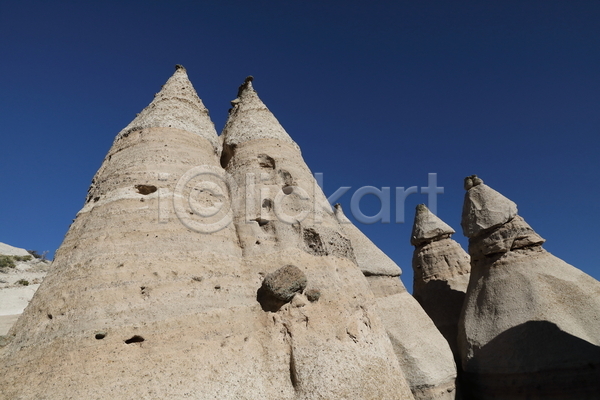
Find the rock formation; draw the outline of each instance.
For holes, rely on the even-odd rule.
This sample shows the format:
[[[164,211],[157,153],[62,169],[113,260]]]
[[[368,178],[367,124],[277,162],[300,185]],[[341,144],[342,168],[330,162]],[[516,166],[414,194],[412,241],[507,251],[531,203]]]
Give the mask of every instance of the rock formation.
[[[457,332],[459,319],[468,285],[470,274],[470,260],[468,255],[458,243],[450,238],[455,231],[429,210],[424,204],[417,205],[411,238],[411,243],[415,248],[412,261],[412,266],[414,274],[413,289],[413,295],[432,320],[438,329],[447,340],[458,363],[460,359],[457,346]]]
[[[220,140],[183,67],[179,66],[152,102],[117,137],[92,182],[85,202],[55,256],[53,267],[27,308],[8,334],[8,343],[0,349],[0,399],[179,399],[183,398],[264,399],[413,399],[377,309],[378,303],[356,262],[354,251],[300,155],[298,147],[256,95],[248,79],[240,89]]]
[[[461,226],[468,237],[472,271],[459,330],[459,343],[466,382],[474,399],[600,399],[600,282],[554,256],[542,248],[544,241],[518,214],[514,203],[482,182],[479,178],[472,176],[465,180],[466,192]]]
[[[400,363],[416,399],[455,399],[456,395],[455,383],[457,372],[453,357],[447,342],[436,328],[431,320],[417,302],[407,291],[399,278],[402,270],[353,224],[344,214],[341,206],[337,204],[335,208],[336,215],[353,247],[359,267],[368,280],[371,289],[377,298],[377,307]]]
[[[412,397],[384,328],[375,310],[375,300],[366,280],[357,267],[354,252],[349,240],[343,233],[325,197],[302,158],[299,148],[260,99],[248,78],[240,88],[223,131],[223,155],[220,162],[233,179],[232,198],[234,221],[243,255],[243,266],[259,276],[267,276],[259,294],[262,309],[256,310],[266,321],[265,341],[282,359],[275,365],[283,368],[272,379],[280,378],[278,398],[310,399],[375,398],[395,399]],[[305,294],[297,293],[290,303],[283,303],[287,296],[276,295],[272,282],[286,282],[284,286],[291,288],[307,287]],[[289,263],[296,267],[283,267]]]

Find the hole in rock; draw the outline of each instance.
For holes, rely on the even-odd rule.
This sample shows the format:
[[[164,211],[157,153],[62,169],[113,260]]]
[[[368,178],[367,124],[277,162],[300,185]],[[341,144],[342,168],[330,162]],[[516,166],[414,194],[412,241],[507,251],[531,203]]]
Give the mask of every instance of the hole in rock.
[[[286,302],[278,299],[271,295],[265,288],[261,286],[257,291],[257,295],[256,299],[260,304],[263,311],[273,312],[277,312]]]
[[[51,314],[47,314],[48,319],[53,319],[53,315]]]
[[[127,344],[136,343],[140,343],[145,341],[146,340],[142,337],[138,335],[135,335],[129,339],[125,340],[124,342]]]
[[[229,162],[233,156],[235,152],[235,147],[236,146],[232,145],[223,144],[223,149],[221,155],[220,161],[222,168],[226,168]]]
[[[289,195],[293,193],[294,189],[293,186],[284,186],[282,189],[282,190],[285,195]]]
[[[259,217],[260,218],[255,218],[254,221],[256,221],[259,225],[260,226],[264,226],[268,224],[269,222],[269,220],[265,219],[263,219]]]
[[[265,210],[269,211],[272,209],[273,205],[273,203],[271,199],[264,199],[262,203],[262,208],[267,209]]]
[[[95,334],[95,339],[100,340],[105,338],[106,337],[106,333],[104,332],[99,332]]]
[[[275,169],[275,160],[271,157],[265,154],[259,154],[258,157],[260,167],[266,168]]]
[[[291,174],[287,171],[282,169],[277,171],[286,186],[291,186],[295,183],[293,183],[293,178]]]
[[[157,187],[153,185],[135,185],[137,192],[143,195],[147,195],[153,193],[157,191]]]

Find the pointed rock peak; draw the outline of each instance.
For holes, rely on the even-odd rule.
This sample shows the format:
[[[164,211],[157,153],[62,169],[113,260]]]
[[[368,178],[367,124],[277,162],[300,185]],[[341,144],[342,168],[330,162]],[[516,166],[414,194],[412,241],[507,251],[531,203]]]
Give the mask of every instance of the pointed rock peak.
[[[456,232],[453,229],[434,214],[423,204],[419,204],[417,207],[411,236],[411,244],[415,246],[428,242],[430,242],[438,238],[449,237]]]
[[[234,147],[244,142],[259,139],[274,139],[289,143],[299,149],[297,145],[284,129],[275,117],[258,96],[252,85],[253,77],[248,76],[238,90],[238,94],[237,98],[231,101],[232,108],[229,111],[229,117],[223,131],[224,141],[225,145]]]
[[[156,94],[154,100],[126,127],[120,132],[117,138],[132,131],[148,128],[172,128],[184,130],[202,136],[212,144],[216,153],[220,152],[220,145],[213,123],[210,119],[208,111],[197,94],[187,75],[186,69],[180,65],[175,65],[175,72],[163,86],[160,92]]]
[[[252,76],[247,76],[243,84],[238,88],[238,93],[237,98],[241,98],[244,93],[244,92],[249,91],[255,92],[251,83],[254,79],[254,77]]]
[[[473,175],[465,179],[465,188],[468,187],[463,206],[461,226],[466,237],[473,238],[483,231],[499,226],[513,219],[517,214],[517,205],[512,201],[490,187],[484,184],[482,180]]]

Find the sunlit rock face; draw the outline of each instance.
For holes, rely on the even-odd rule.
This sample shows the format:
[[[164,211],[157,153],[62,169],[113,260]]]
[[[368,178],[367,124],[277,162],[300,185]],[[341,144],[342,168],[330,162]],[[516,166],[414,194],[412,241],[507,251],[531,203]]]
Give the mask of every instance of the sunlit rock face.
[[[416,399],[455,399],[457,394],[456,389],[456,381],[457,371],[449,345],[420,305],[406,290],[400,279],[401,269],[353,224],[344,214],[339,203],[335,208],[336,216],[342,227],[344,232],[351,241],[359,267],[368,280],[371,289],[376,296],[377,308],[393,345],[397,357]]]
[[[242,86],[221,139],[217,135],[205,108],[188,79],[185,69],[179,66],[152,102],[118,135],[93,180],[85,202],[55,256],[53,268],[0,348],[0,399],[346,399],[413,399],[411,392],[379,314],[376,299],[356,262],[353,249],[305,164],[296,145],[257,96],[248,81]],[[248,174],[254,174],[256,179],[246,192]],[[251,203],[263,194],[270,202]]]
[[[287,393],[288,398],[306,399],[379,398],[413,398],[377,310],[375,297],[357,264],[354,250],[350,241],[343,231],[325,197],[303,159],[299,148],[258,96],[252,85],[252,78],[248,78],[240,87],[222,134],[224,150],[220,162],[235,183],[231,192],[235,225],[242,250],[244,266],[259,276],[267,275],[268,285],[264,286],[259,294],[261,305],[269,319],[268,342],[284,344],[279,353],[289,371],[280,377],[292,380]],[[306,280],[306,291],[297,294],[289,304],[282,301],[285,296],[271,295],[271,281],[286,282],[280,293],[303,282],[304,276]],[[292,264],[295,268],[279,269],[286,264]]]
[[[458,243],[450,238],[455,231],[429,210],[424,204],[417,206],[411,238],[411,242],[415,247],[412,262],[412,266],[414,274],[413,287],[413,295],[429,316],[450,345],[456,360],[460,360],[457,344],[457,335],[458,323],[470,276],[470,258]]]
[[[518,215],[516,205],[475,177],[469,177],[463,212],[462,227],[468,238],[472,269],[462,317],[459,327],[459,344],[466,383],[472,399],[592,399],[600,396],[600,283],[576,268],[557,258],[542,248],[544,240]]]

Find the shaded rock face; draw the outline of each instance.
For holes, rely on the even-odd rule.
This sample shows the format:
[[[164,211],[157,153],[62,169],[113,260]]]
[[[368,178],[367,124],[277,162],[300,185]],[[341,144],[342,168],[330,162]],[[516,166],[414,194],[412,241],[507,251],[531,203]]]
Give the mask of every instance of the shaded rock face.
[[[9,332],[6,345],[0,348],[0,399],[138,399],[220,398],[225,399],[413,399],[377,309],[376,298],[356,263],[353,250],[301,156],[298,148],[257,96],[248,80],[240,90],[220,141],[206,111],[181,66],[152,102],[127,128],[120,132],[91,184],[85,204],[75,219],[55,257],[53,267],[19,320]],[[256,294],[263,286],[287,301],[274,311],[264,310]],[[254,182],[245,180],[254,173]]]
[[[481,182],[467,190],[463,218],[463,227],[477,226],[483,229],[468,229],[472,271],[459,330],[459,343],[465,380],[473,399],[592,399],[600,396],[600,283],[586,274],[549,253],[541,247],[544,241],[513,209],[512,202]],[[477,215],[468,212],[482,204],[501,204],[496,210],[504,208],[503,216],[492,223],[478,221]],[[481,215],[488,214],[482,208]]]
[[[466,292],[470,275],[470,260],[469,256],[458,243],[450,238],[455,231],[427,209],[424,204],[417,206],[411,241],[415,248],[412,261],[412,267],[414,272],[413,295],[432,320],[438,329],[447,340],[457,361],[460,360],[457,342],[458,323]]]
[[[437,329],[434,324],[417,302],[407,291],[399,278],[401,273],[400,268],[358,229],[346,218],[339,203],[335,208],[336,216],[352,244],[359,267],[368,280],[371,289],[376,297],[377,310],[382,319],[396,355],[416,399],[455,399],[457,394],[455,381],[457,373],[451,350],[447,342]]]

